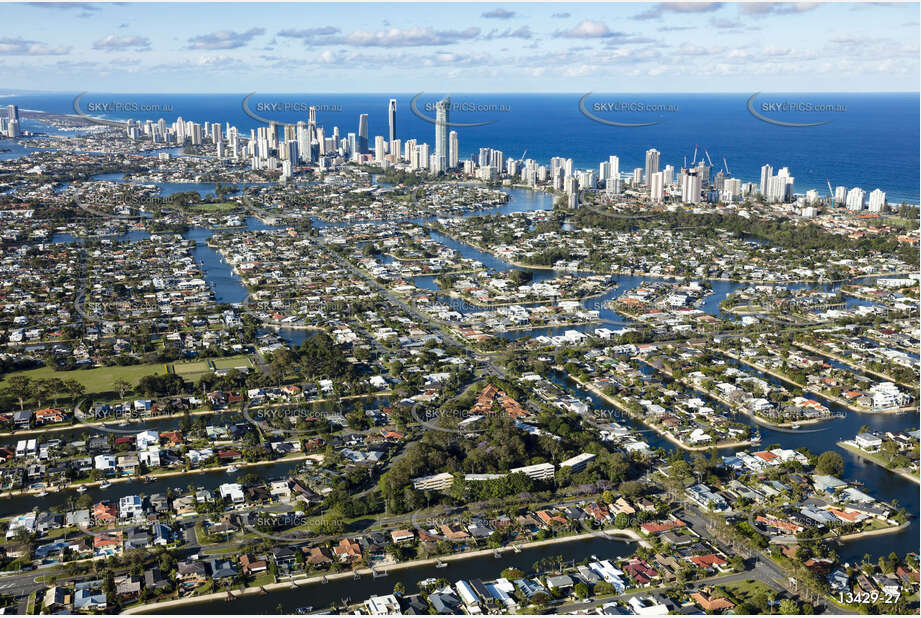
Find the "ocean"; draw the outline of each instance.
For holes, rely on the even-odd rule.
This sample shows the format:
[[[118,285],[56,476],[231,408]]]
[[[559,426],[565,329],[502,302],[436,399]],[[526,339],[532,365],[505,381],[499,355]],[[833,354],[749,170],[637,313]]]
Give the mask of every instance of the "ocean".
[[[624,127],[595,122],[580,111],[579,102],[585,94],[492,94],[452,93],[451,123],[490,123],[483,126],[457,126],[460,158],[465,160],[485,146],[502,150],[506,157],[520,158],[523,153],[545,164],[555,155],[573,159],[576,169],[595,169],[611,155],[618,155],[622,173],[645,165],[645,150],[655,148],[661,152],[661,168],[670,163],[679,169],[686,160],[711,158],[713,175],[727,164],[731,176],[758,183],[762,164],[789,168],[798,194],[814,188],[824,197],[828,185],[885,190],[889,204],[919,203],[919,93],[865,94],[761,94],[753,101],[754,110],[767,118],[796,123],[828,122],[820,126],[800,127],[780,126],[757,119],[746,106],[751,93],[727,94],[593,94],[585,100],[585,108],[597,118],[624,123],[658,123],[650,126]],[[416,116],[409,105],[417,93],[337,94],[255,94],[249,99],[248,108],[259,116],[281,122],[307,120],[306,106],[319,105],[318,124],[326,128],[327,137],[337,125],[341,136],[357,131],[359,113],[368,113],[371,148],[376,135],[388,135],[388,98],[397,98],[397,139],[426,141],[434,147],[434,124]],[[159,106],[159,111],[93,111],[91,115],[112,119],[155,119],[228,122],[244,132],[264,124],[245,114],[241,105],[246,94],[144,94],[86,93],[79,104],[84,113],[105,103],[127,106]],[[71,114],[76,93],[16,94],[0,96],[0,105],[16,104],[23,108]],[[434,120],[433,104],[444,94],[423,93],[415,102],[420,114]],[[771,107],[776,103],[829,106],[830,111],[781,111]],[[637,107],[654,108],[650,111],[626,111]]]

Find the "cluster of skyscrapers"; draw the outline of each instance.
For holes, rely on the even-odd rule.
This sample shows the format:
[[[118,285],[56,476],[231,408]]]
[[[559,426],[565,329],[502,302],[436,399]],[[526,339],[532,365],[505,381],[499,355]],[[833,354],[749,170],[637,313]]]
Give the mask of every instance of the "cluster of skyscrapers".
[[[454,170],[490,183],[502,178],[519,181],[530,186],[549,183],[554,189],[564,192],[570,207],[578,207],[580,191],[602,189],[609,195],[619,195],[629,187],[636,194],[647,193],[650,203],[663,204],[667,199],[687,204],[733,202],[760,194],[768,202],[781,203],[794,201],[794,179],[787,167],[780,168],[775,175],[772,165],[762,165],[759,184],[728,177],[722,169],[712,176],[709,156],[677,170],[671,165],[662,166],[661,153],[653,147],[645,152],[645,166],[622,174],[619,157],[613,155],[600,164],[597,177],[593,170],[575,170],[572,159],[552,157],[549,167],[531,159],[508,159],[501,150],[484,147],[461,164],[457,132],[450,129],[451,99],[447,97],[435,103],[434,150],[426,143],[411,139],[403,141],[397,137],[397,99],[390,98],[387,106],[388,136],[378,135],[370,142],[368,113],[359,114],[357,132],[342,136],[337,125],[328,133],[317,121],[317,107],[308,107],[308,119],[294,124],[274,123],[253,130],[245,137],[228,124],[184,121],[181,117],[168,126],[164,120],[127,123],[127,134],[133,138],[146,137],[154,142],[214,146],[217,158],[248,159],[254,169],[280,170],[282,180],[290,178],[299,165],[310,164],[324,170],[349,161],[386,168],[393,166],[436,175]],[[832,194],[830,183],[827,204],[860,211],[867,206],[867,195],[862,189],[838,186]],[[9,105],[6,120],[0,119],[0,132],[14,136],[19,134],[19,115],[15,105]],[[796,200],[806,215],[815,214],[814,205],[821,200],[817,191],[811,190]],[[886,208],[885,192],[877,189],[869,194],[869,211],[880,212]]]
[[[16,138],[21,135],[19,111],[17,105],[8,105],[6,109],[6,118],[0,118],[0,134],[10,138]]]

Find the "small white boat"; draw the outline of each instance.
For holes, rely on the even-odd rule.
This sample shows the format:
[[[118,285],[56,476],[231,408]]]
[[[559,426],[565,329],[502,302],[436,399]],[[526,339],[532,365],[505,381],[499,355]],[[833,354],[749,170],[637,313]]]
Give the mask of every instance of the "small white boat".
[[[100,489],[106,489],[111,486],[111,483],[108,481],[104,481],[99,485]]]
[[[799,429],[801,424],[795,423],[791,426],[793,430],[794,429]]]
[[[89,490],[84,486],[80,486],[77,490],[78,493],[84,493]]]
[[[48,492],[44,490],[43,490],[35,495],[38,497],[44,497],[48,495]]]
[[[235,473],[235,472],[239,471],[239,467],[235,465],[232,465],[227,468],[226,472],[229,474]]]

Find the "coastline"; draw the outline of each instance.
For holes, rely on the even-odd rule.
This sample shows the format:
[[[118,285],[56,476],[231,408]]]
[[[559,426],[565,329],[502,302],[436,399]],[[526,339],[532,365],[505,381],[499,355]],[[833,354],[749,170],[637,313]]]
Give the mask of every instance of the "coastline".
[[[298,588],[302,586],[343,579],[354,578],[356,573],[360,576],[373,575],[372,567],[364,567],[350,571],[312,576],[302,579],[248,587],[241,591],[238,589],[193,596],[131,607],[120,613],[126,615],[143,614],[148,611],[190,605],[212,601],[264,593],[274,591]],[[378,568],[373,566],[374,571],[390,572],[437,564],[439,562],[454,562],[474,558],[495,555],[496,549],[482,549],[458,554],[400,562]],[[503,547],[498,549],[499,553],[514,551],[514,547],[527,549],[582,540],[597,536],[599,531],[568,536],[558,537]],[[625,541],[640,543],[644,541],[633,529],[612,529],[602,531],[607,536],[614,537],[623,536]]]

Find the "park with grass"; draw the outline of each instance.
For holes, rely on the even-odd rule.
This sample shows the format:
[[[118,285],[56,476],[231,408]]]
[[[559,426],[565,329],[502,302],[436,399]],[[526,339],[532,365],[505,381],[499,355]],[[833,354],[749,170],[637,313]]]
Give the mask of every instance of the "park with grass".
[[[38,405],[54,403],[61,399],[89,395],[99,397],[116,397],[135,388],[144,376],[175,374],[188,381],[195,381],[202,376],[218,370],[253,366],[249,355],[242,354],[233,356],[167,363],[151,363],[132,365],[118,365],[66,371],[57,371],[48,366],[6,374],[0,382],[0,389],[17,399],[22,392],[23,378],[27,378],[30,385],[42,385],[38,392],[30,392],[25,400],[32,400]],[[81,385],[84,389],[80,393],[73,382]]]

